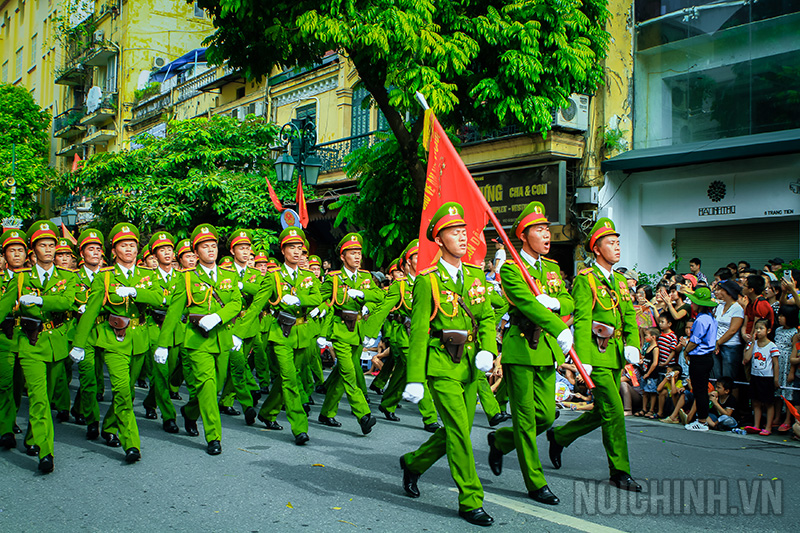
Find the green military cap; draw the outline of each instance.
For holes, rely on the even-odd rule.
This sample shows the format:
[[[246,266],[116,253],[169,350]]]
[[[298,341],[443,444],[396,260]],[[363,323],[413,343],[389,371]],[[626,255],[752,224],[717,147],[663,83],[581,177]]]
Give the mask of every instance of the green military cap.
[[[58,238],[55,252],[56,254],[61,253],[68,253],[74,256],[74,251],[71,243],[68,239],[64,238]]]
[[[266,254],[263,250],[258,250],[256,251],[255,252],[255,256],[254,263],[267,262],[268,262],[268,258]]]
[[[218,241],[219,239],[217,230],[213,225],[207,224],[199,224],[194,230],[191,235],[191,241],[192,249],[196,248],[198,244],[210,240]]]
[[[39,240],[45,238],[49,238],[58,241],[58,230],[54,223],[48,220],[39,220],[32,225],[28,230],[26,235],[30,246],[33,247],[34,243]]]
[[[398,263],[398,268],[400,268],[400,265],[406,264],[414,254],[419,254],[419,239],[413,239],[407,246],[404,250],[399,258],[397,259]]]
[[[357,233],[349,233],[344,236],[338,244],[337,249],[338,247],[339,254],[341,254],[348,250],[355,249],[363,249],[363,239],[361,235]]]
[[[436,211],[429,224],[426,235],[429,241],[433,241],[441,230],[449,227],[466,226],[463,207],[459,204],[455,202],[446,202]]]
[[[79,249],[83,249],[84,246],[91,244],[97,244],[102,247],[104,244],[104,237],[101,232],[96,229],[89,228],[82,231],[79,236],[78,241]]]
[[[170,246],[175,247],[175,240],[173,236],[168,232],[164,231],[160,231],[153,234],[150,239],[148,246],[151,253],[155,253],[156,249],[163,246]]]
[[[178,241],[175,247],[177,256],[180,257],[183,253],[192,252],[191,244],[189,239],[183,239]]]
[[[589,239],[586,245],[586,249],[588,252],[592,252],[594,246],[601,238],[612,235],[619,236],[619,232],[616,232],[615,226],[612,220],[606,217],[602,217],[596,221],[589,235]]]
[[[319,257],[320,256],[312,255],[308,257],[308,265],[310,266],[314,266],[314,265],[322,267],[321,266],[321,261]]]
[[[0,237],[0,241],[2,244],[2,248],[4,251],[6,247],[15,244],[19,244],[27,249],[26,234],[19,229],[7,229]]]
[[[115,225],[110,232],[108,239],[112,247],[119,242],[126,240],[133,240],[139,243],[139,231],[137,227],[131,223],[123,222]]]
[[[545,207],[541,202],[535,201],[529,203],[518,217],[512,227],[512,232],[520,239],[525,229],[528,227],[541,224],[550,224],[545,215]]]
[[[252,246],[252,232],[247,229],[238,229],[230,234],[229,239],[229,247],[232,251],[234,247],[239,244],[248,244]]]
[[[277,259],[273,257],[269,257],[267,261],[267,264],[268,268],[272,268],[276,267],[280,264],[279,263]]]
[[[306,239],[304,239],[303,247],[303,251],[307,254],[309,253],[309,241]]]
[[[394,271],[399,271],[400,269],[401,258],[397,258],[390,262],[390,263],[387,270],[387,274],[392,275],[390,274]]]
[[[280,248],[288,244],[299,244],[303,245],[305,241],[305,234],[303,229],[292,226],[286,228],[280,233],[279,238]]]
[[[229,256],[224,256],[221,260],[219,264],[222,266],[229,267],[233,265],[233,258]]]

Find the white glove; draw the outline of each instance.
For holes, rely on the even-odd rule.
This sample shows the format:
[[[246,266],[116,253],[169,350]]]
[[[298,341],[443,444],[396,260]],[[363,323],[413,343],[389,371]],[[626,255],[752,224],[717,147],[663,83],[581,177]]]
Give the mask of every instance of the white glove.
[[[222,322],[222,320],[218,314],[214,313],[209,315],[204,316],[199,322],[199,326],[207,332],[209,331]]]
[[[590,376],[592,372],[593,368],[592,365],[586,364],[584,364],[582,365],[588,377],[589,376]]]
[[[233,351],[237,351],[238,352],[242,347],[243,343],[242,339],[235,335],[232,335],[233,347]]]
[[[243,284],[244,283],[240,281],[239,283],[238,281],[238,287],[241,291],[242,290],[244,286]]]
[[[404,400],[409,401],[415,404],[419,403],[424,396],[424,388],[422,383],[416,383],[412,382],[407,384],[404,391],[402,396]]]
[[[556,339],[561,349],[563,354],[567,354],[573,346],[574,340],[571,330],[567,328],[558,335]]]
[[[363,339],[362,345],[366,348],[370,347],[377,343],[377,339],[365,336]]]
[[[324,309],[324,307],[320,313],[320,314],[319,318],[323,318],[325,317],[327,313],[327,309]]]
[[[86,309],[86,304],[83,304],[78,308],[78,312],[81,314],[85,313]]]
[[[69,353],[70,358],[76,363],[80,363],[84,359],[85,355],[85,349],[77,347],[73,347]]]
[[[316,341],[318,347],[321,349],[325,348],[325,347],[328,343],[327,339],[323,337],[318,337]]]
[[[556,311],[560,310],[561,305],[559,300],[546,294],[541,294],[535,297],[539,303],[551,310]]]
[[[131,287],[122,286],[118,286],[115,290],[115,292],[118,296],[123,298],[128,297],[133,297],[135,298],[137,294],[137,290],[135,288]]]
[[[365,304],[362,308],[361,312],[362,316],[366,316],[370,311],[369,309]]]
[[[154,359],[157,364],[166,364],[168,357],[168,349],[164,347],[157,347],[154,353]]]
[[[316,318],[319,314],[320,313],[320,309],[318,308],[314,308],[309,312],[309,316],[312,318]]]
[[[641,363],[641,358],[640,351],[636,347],[632,346],[626,346],[624,349],[624,356],[628,363],[635,365]]]
[[[281,301],[287,305],[298,306],[300,305],[300,300],[297,296],[288,294],[283,296]]]
[[[348,289],[347,293],[350,298],[354,299],[359,298],[363,298],[365,294],[361,291],[356,289]]]
[[[477,369],[482,372],[488,372],[492,370],[494,358],[492,353],[485,350],[481,350],[476,354],[475,359],[475,364]]]
[[[26,306],[30,306],[35,305],[39,306],[43,305],[43,301],[42,297],[31,294],[27,294],[20,297],[19,299],[19,303]]]

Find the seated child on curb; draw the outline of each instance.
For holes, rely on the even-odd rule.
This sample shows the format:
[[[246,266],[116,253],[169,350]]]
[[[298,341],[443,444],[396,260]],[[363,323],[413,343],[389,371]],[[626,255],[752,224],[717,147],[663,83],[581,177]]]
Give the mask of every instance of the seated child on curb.
[[[707,423],[710,429],[722,431],[728,431],[737,427],[738,423],[733,417],[734,412],[736,408],[736,399],[731,393],[733,386],[733,379],[727,376],[724,376],[715,383],[715,390],[709,393],[710,408]]]
[[[683,394],[684,388],[681,378],[681,370],[678,364],[674,363],[669,365],[667,373],[657,388],[658,396],[658,419],[663,418],[663,412],[668,396],[672,401],[672,406],[677,405],[678,399]]]
[[[659,355],[659,350],[657,342],[659,331],[657,328],[648,328],[644,330],[644,345],[642,351],[642,374],[644,398],[642,410],[636,413],[636,416],[644,416],[651,419],[655,419],[655,413],[657,398],[658,397],[657,390],[658,383],[657,376],[657,370]]]

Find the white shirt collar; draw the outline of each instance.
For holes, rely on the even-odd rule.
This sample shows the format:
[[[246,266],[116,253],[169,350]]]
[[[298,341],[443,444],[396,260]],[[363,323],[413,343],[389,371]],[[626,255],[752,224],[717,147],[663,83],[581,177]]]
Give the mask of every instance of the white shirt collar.
[[[235,262],[234,261],[234,265],[236,269],[238,275],[241,276],[242,272],[246,270],[247,268],[247,266],[240,266]]]
[[[12,269],[8,268],[6,270],[7,276],[8,274],[9,279],[13,279],[15,273]]]
[[[407,275],[407,277],[413,284],[415,281],[417,276],[414,275],[409,272]]]
[[[541,264],[542,258],[536,259],[528,253],[524,250],[520,250],[520,256],[532,267],[541,269]]]
[[[53,277],[52,276],[52,275],[55,269],[55,265],[51,263],[51,266],[49,270],[45,270],[41,268],[41,267],[37,262],[36,266],[39,279],[42,280],[44,277],[45,272],[48,276],[48,280]]]
[[[216,280],[216,275],[217,267],[215,264],[213,267],[209,268],[205,266],[200,263],[197,263],[212,280]],[[212,275],[212,272],[214,272],[214,275]]]
[[[356,273],[350,271],[350,270],[343,266],[342,269],[346,274],[346,275],[349,279],[353,279],[356,275]]]
[[[462,280],[464,279],[462,269],[463,265],[460,261],[458,266],[454,266],[440,258],[439,263],[443,266],[454,282],[456,282],[458,278],[457,277],[459,272],[462,272]]]
[[[93,279],[96,273],[96,272],[90,269],[85,265],[83,265],[84,272],[85,272],[91,282],[93,282]]]
[[[117,265],[122,272],[126,277],[126,278],[130,278],[135,272],[135,265],[129,269],[128,269],[119,263],[117,263]]]
[[[293,268],[288,265],[289,264],[284,263],[284,267],[285,267],[288,274],[294,279],[299,268]]]
[[[597,263],[594,263],[597,267],[603,274],[607,280],[611,280],[611,271],[604,268]]]
[[[159,266],[157,269],[161,277],[166,281],[171,273],[172,272],[172,268],[169,272],[165,271]]]

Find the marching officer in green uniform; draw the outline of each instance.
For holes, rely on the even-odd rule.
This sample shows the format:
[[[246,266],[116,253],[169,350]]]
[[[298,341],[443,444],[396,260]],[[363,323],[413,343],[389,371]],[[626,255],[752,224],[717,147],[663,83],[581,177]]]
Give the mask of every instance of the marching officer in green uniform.
[[[153,288],[161,292],[165,300],[162,305],[150,307],[147,312],[147,325],[150,342],[150,351],[154,353],[157,346],[168,307],[180,276],[172,267],[175,239],[169,232],[159,231],[152,235],[148,245],[157,264],[152,276]],[[183,341],[184,329],[176,327],[171,342],[166,347],[170,353],[166,364],[152,364],[150,387],[143,404],[146,411],[146,418],[157,419],[156,406],[161,411],[162,427],[166,433],[179,433],[176,421],[176,411],[170,395],[169,380],[179,363],[178,350]]]
[[[60,422],[68,422],[70,414],[70,393],[69,386],[72,376],[73,361],[69,358],[64,358],[62,365],[54,370],[54,382],[51,393],[51,403],[56,412],[56,419]],[[74,254],[70,241],[65,238],[59,238],[54,257],[54,263],[57,268],[76,273],[72,266],[74,262]],[[69,310],[56,319],[64,322],[68,341],[70,344],[74,336],[76,322],[73,315],[73,310]],[[74,408],[72,412],[77,425],[85,425],[85,420]]]
[[[343,265],[341,270],[330,272],[322,286],[322,298],[330,303],[332,316],[330,329],[333,347],[337,360],[337,365],[326,383],[327,391],[318,420],[326,426],[337,427],[342,425],[335,418],[342,395],[346,393],[353,412],[358,419],[363,434],[369,434],[377,420],[372,416],[365,398],[365,390],[360,387],[359,378],[364,379],[360,366],[360,355],[363,350],[364,326],[362,319],[362,311],[366,303],[380,304],[383,299],[383,292],[373,284],[371,274],[367,271],[360,270],[363,244],[363,238],[358,233],[349,233],[338,243],[338,248]]]
[[[383,393],[379,409],[386,419],[392,421],[397,421],[401,419],[394,413],[400,401],[407,382],[406,375],[413,296],[413,290],[417,277],[417,260],[419,248],[419,239],[414,239],[403,251],[400,261],[406,275],[393,283],[389,288],[387,296],[377,309],[368,316],[366,332],[368,337],[376,337],[382,323],[384,326],[395,362],[393,372],[386,388]],[[418,404],[425,430],[434,433],[440,426],[437,421],[437,415],[432,398],[427,390]]]
[[[463,208],[456,202],[447,202],[436,211],[427,230],[427,238],[439,246],[442,256],[437,264],[422,271],[414,284],[412,318],[408,356],[407,382],[403,398],[418,404],[425,395],[425,380],[443,424],[418,450],[400,456],[404,489],[410,497],[419,497],[418,478],[446,453],[452,476],[459,490],[459,515],[472,524],[487,526],[493,523],[493,519],[483,508],[483,490],[477,474],[470,435],[476,410],[478,373],[491,370],[496,350],[493,311],[486,297],[486,281],[481,269],[461,262],[467,251],[467,232]]]
[[[574,308],[574,303],[561,277],[558,263],[543,256],[550,251],[550,231],[543,204],[533,201],[520,214],[512,229],[523,244],[520,254],[522,265],[506,260],[500,270],[503,288],[510,305],[510,328],[504,338],[502,359],[503,379],[507,384],[512,413],[513,428],[505,427],[489,434],[489,464],[495,476],[501,473],[503,455],[515,449],[529,497],[541,503],[555,505],[560,501],[549,489],[543,474],[536,443],[536,436],[550,428],[555,418],[555,368],[564,362],[564,356],[573,345],[572,333],[560,316],[569,316]],[[520,271],[524,266],[542,293],[538,296],[534,296]]]
[[[67,332],[61,314],[73,308],[76,283],[75,275],[70,271],[57,268],[53,262],[58,239],[56,226],[46,219],[35,223],[28,229],[27,236],[29,246],[35,254],[36,264],[32,269],[20,269],[9,284],[0,302],[0,322],[12,315],[12,310],[18,305],[21,333],[19,337],[19,357],[28,392],[29,406],[29,426],[25,441],[29,454],[34,454],[38,447],[39,470],[45,474],[53,471],[54,432],[48,390],[54,383],[54,372],[67,356],[68,350]]]
[[[16,447],[15,430],[17,413],[23,385],[20,373],[17,369],[19,365],[19,342],[20,333],[18,313],[9,313],[0,325],[0,392],[0,446],[6,449],[12,449]],[[6,268],[0,276],[0,286],[3,295],[7,291],[16,291],[16,272],[23,269],[27,254],[26,234],[18,229],[9,229],[3,233],[0,239],[2,250],[6,263]]]
[[[307,346],[313,342],[308,312],[322,303],[318,281],[311,271],[300,268],[305,237],[303,230],[295,227],[287,227],[280,233],[279,240],[281,251],[284,256],[284,264],[268,272],[267,277],[271,282],[267,293],[269,297],[268,304],[272,309],[272,318],[269,322],[268,341],[272,349],[273,358],[269,369],[275,369],[278,375],[257,417],[268,429],[279,430],[284,429],[275,421],[283,404],[297,445],[304,445],[309,441],[307,416],[303,408],[299,367],[303,363]],[[264,307],[263,294],[256,298],[261,301],[252,305],[254,312]]]
[[[369,385],[368,389],[374,392],[378,395],[384,395],[384,389],[387,385],[393,373],[395,361],[395,357],[391,345],[391,335],[397,326],[396,322],[386,321],[384,317],[384,321],[381,327],[384,342],[389,348],[389,353],[382,361],[383,365],[378,374]],[[383,288],[385,295],[388,295],[391,291],[392,284],[407,277],[404,272],[400,269],[401,257],[391,261],[387,269],[386,275],[390,282],[390,286]],[[372,325],[373,318],[369,316],[368,321]]]
[[[202,415],[208,455],[217,455],[221,453],[221,421],[217,398],[227,371],[230,351],[241,349],[242,340],[233,334],[233,319],[239,315],[242,305],[242,297],[238,285],[238,278],[235,272],[217,266],[218,240],[217,230],[210,224],[201,224],[194,229],[191,236],[192,249],[197,256],[198,265],[194,270],[181,272],[176,281],[175,292],[172,296],[154,355],[157,364],[167,364],[169,353],[168,347],[174,342],[175,329],[185,313],[187,320],[184,342],[185,352],[183,361],[190,394],[189,402],[181,409],[187,433],[191,436],[199,436],[196,421]]]
[[[99,379],[104,379],[100,354],[103,349],[97,347],[98,332],[96,324],[89,334],[84,349],[84,358],[78,363],[79,375],[79,387],[73,406],[73,411],[85,419],[87,426],[87,440],[96,440],[99,436],[99,423],[100,419],[97,395],[98,387],[98,374],[96,365],[100,367]],[[94,279],[101,267],[103,257],[104,237],[97,229],[86,229],[79,236],[78,242],[79,252],[83,261],[77,272],[78,282],[75,298],[77,307],[76,318],[79,321],[86,308]]]
[[[623,405],[619,392],[621,370],[627,362],[637,365],[640,361],[639,334],[635,313],[626,280],[622,275],[613,272],[613,265],[620,260],[620,247],[619,234],[610,218],[601,218],[595,223],[586,246],[586,250],[594,254],[596,261],[593,267],[582,270],[576,277],[573,285],[575,348],[595,384],[594,395],[594,409],[559,427],[548,430],[549,454],[554,467],[561,468],[561,452],[579,437],[601,427],[610,473],[610,483],[617,488],[638,492],[642,487],[631,477]]]
[[[86,308],[78,324],[70,356],[79,363],[85,358],[86,350],[95,329],[97,333],[96,347],[103,348],[112,388],[112,402],[103,421],[103,428],[101,434],[112,447],[122,446],[125,451],[125,461],[132,464],[141,458],[141,446],[138,428],[133,409],[134,380],[141,370],[145,356],[149,351],[150,343],[144,315],[148,306],[162,306],[164,299],[163,294],[153,287],[152,271],[136,267],[137,255],[139,244],[139,230],[131,223],[119,223],[112,228],[108,238],[117,264],[99,270],[94,276]]]

